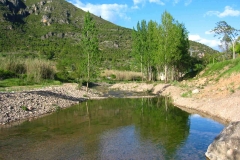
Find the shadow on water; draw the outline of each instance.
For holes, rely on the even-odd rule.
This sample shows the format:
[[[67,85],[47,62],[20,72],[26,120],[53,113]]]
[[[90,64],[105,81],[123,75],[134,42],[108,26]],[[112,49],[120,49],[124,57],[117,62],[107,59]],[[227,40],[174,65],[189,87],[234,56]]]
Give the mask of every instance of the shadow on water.
[[[30,122],[28,121],[16,126],[10,128],[0,129],[0,159],[86,159],[203,159],[206,148],[211,142],[214,137],[219,131],[207,131],[201,128],[201,132],[192,126],[192,116],[188,113],[181,110],[173,106],[167,98],[159,97],[155,98],[123,99],[112,98],[101,100],[91,100],[69,108],[59,111],[48,116],[37,119]],[[199,146],[202,137],[198,135],[199,133],[211,135],[210,139],[205,137],[204,145]],[[201,123],[210,123],[201,121]],[[197,133],[196,137],[193,133]]]

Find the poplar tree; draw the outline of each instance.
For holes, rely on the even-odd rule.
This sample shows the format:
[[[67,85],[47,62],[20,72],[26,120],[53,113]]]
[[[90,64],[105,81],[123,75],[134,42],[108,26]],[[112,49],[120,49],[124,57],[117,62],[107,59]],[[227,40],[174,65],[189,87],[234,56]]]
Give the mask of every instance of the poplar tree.
[[[182,58],[183,52],[188,52],[182,47],[187,47],[188,40],[187,40],[184,29],[183,25],[174,20],[172,16],[167,12],[165,11],[162,15],[162,20],[159,29],[159,41],[158,60],[159,63],[164,66],[165,79],[165,83],[167,83],[168,79],[168,75],[170,67],[172,68],[172,81],[174,78],[174,73],[176,69],[175,68]],[[185,44],[185,45],[182,44],[186,43]]]
[[[148,23],[147,45],[148,45],[146,54],[147,70],[148,80],[154,80],[154,70],[156,69],[155,64],[155,56],[158,49],[158,24],[155,22],[151,20]]]
[[[137,30],[133,29],[133,55],[138,63],[142,64],[141,65],[142,80],[143,82],[143,66],[145,65],[145,61],[146,57],[145,54],[147,50],[147,25],[145,20],[142,20],[140,25],[139,21],[137,24]]]
[[[161,19],[161,23],[159,29],[159,47],[158,58],[159,58],[158,62],[161,63],[164,67],[165,79],[165,83],[167,83],[168,79],[168,74],[167,76],[168,70],[168,69],[172,61],[171,57],[172,58],[173,56],[171,55],[175,49],[173,45],[175,44],[174,40],[174,36],[176,36],[174,32],[174,20],[172,16],[167,12],[165,11],[162,15]]]
[[[98,34],[95,23],[89,12],[88,11],[85,15],[84,20],[84,24],[82,30],[82,39],[83,56],[80,65],[81,65],[80,72],[81,76],[86,79],[87,86],[86,87],[86,91],[88,91],[88,90],[90,79],[97,75],[98,71],[97,66],[98,60],[99,62],[99,58],[98,51],[99,53],[98,44],[99,46],[98,39]]]

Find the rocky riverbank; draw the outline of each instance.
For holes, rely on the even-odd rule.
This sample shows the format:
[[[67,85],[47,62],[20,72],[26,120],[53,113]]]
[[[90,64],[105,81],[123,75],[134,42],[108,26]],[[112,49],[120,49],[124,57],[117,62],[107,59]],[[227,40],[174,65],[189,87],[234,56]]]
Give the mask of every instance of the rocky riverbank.
[[[6,124],[12,122],[34,118],[56,111],[58,109],[68,107],[75,104],[79,103],[89,98],[98,97],[100,93],[90,89],[88,93],[85,90],[85,86],[80,89],[77,88],[77,84],[64,84],[60,86],[54,86],[31,90],[26,91],[14,92],[0,92],[0,124]]]

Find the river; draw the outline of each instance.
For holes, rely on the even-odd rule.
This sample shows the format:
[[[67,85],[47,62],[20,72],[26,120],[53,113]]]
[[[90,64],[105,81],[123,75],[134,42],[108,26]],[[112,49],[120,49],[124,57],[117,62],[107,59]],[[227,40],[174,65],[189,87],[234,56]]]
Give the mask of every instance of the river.
[[[56,112],[50,115],[9,127],[0,128],[0,159],[6,160],[13,159],[38,159],[51,160],[56,159],[60,160],[95,159],[159,159],[164,160],[172,159],[193,160],[200,160],[205,159],[205,153],[208,146],[221,131],[224,125],[213,120],[202,117],[196,114],[191,114],[173,106],[168,98],[164,97],[157,97],[155,98],[139,98],[135,99],[119,98],[111,98],[100,100],[90,100],[68,108]]]

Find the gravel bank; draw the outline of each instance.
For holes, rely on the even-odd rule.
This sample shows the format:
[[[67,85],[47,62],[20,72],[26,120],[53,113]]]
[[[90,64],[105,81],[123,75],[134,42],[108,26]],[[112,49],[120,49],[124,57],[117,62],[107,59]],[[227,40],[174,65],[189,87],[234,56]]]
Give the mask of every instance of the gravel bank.
[[[88,93],[86,92],[84,87],[77,89],[77,84],[65,84],[60,86],[54,86],[38,89],[28,91],[14,92],[0,92],[0,124],[4,125],[10,122],[14,122],[16,121],[29,119],[41,116],[55,111],[60,108],[65,108],[83,101],[89,98],[99,97],[99,95],[97,92],[90,89]]]

